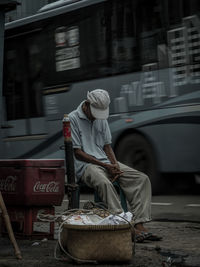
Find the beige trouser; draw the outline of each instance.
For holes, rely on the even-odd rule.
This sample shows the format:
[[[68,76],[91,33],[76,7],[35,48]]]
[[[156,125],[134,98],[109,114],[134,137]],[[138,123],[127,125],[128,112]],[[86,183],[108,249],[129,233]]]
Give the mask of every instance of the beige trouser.
[[[123,173],[118,180],[119,183],[126,196],[126,198],[130,206],[130,211],[133,213],[134,217],[135,224],[142,222],[147,222],[151,220],[151,185],[148,176],[143,173],[129,167],[119,162],[120,169]],[[112,183],[108,178],[108,172],[103,168],[97,165],[89,164],[81,178],[82,181],[88,186],[95,189],[98,193],[99,197],[108,205],[108,208],[111,212],[118,213],[123,211],[118,195]]]

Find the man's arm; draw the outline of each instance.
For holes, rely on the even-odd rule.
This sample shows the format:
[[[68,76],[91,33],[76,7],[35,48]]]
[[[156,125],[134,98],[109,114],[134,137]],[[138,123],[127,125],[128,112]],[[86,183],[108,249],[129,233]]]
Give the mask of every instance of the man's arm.
[[[104,145],[103,149],[108,158],[112,164],[117,164],[118,166],[118,163],[116,159],[115,155],[112,148],[110,144],[105,144],[107,145]]]
[[[110,171],[112,175],[112,182],[114,182],[123,172],[121,171],[118,163],[112,148],[110,144],[106,144],[103,149],[111,163],[112,163],[112,167]]]
[[[79,148],[74,148],[74,152],[75,156],[78,160],[93,164],[100,166],[106,169],[110,175],[112,181],[117,179],[122,172],[117,168],[116,164],[110,164],[102,162],[94,157],[86,153],[82,150]]]
[[[101,166],[107,169],[109,164],[105,163],[100,161],[94,157],[86,153],[82,150],[79,148],[74,148],[74,152],[75,156],[78,160],[93,164],[100,166]]]

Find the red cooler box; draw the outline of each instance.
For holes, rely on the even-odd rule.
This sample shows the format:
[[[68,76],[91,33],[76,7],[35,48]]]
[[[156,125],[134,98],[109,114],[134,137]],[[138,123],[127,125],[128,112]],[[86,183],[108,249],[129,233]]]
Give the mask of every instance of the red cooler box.
[[[6,205],[37,206],[42,206],[61,205],[64,195],[64,187],[65,177],[64,160],[56,159],[50,160],[52,159],[19,159],[17,160],[0,160],[0,190],[2,193]]]

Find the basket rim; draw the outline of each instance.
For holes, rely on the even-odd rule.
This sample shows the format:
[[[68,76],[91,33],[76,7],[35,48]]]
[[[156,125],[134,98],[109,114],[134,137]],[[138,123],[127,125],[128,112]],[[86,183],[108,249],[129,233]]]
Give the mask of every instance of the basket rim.
[[[127,224],[111,225],[81,225],[69,224],[65,222],[63,225],[63,227],[68,229],[85,230],[98,230],[96,231],[102,230],[106,230],[110,231],[115,230],[130,229],[131,227],[131,225]]]

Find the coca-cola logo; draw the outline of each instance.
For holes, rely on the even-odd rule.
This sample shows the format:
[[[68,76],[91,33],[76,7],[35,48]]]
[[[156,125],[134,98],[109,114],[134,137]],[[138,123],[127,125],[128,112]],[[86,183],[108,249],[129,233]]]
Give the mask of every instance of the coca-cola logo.
[[[36,192],[42,192],[51,193],[55,193],[59,192],[59,183],[54,181],[50,181],[49,183],[42,183],[39,181],[37,182],[36,182],[33,188],[33,191]]]
[[[8,176],[4,179],[0,179],[0,191],[9,192],[15,192],[16,190],[16,186],[17,176]]]

